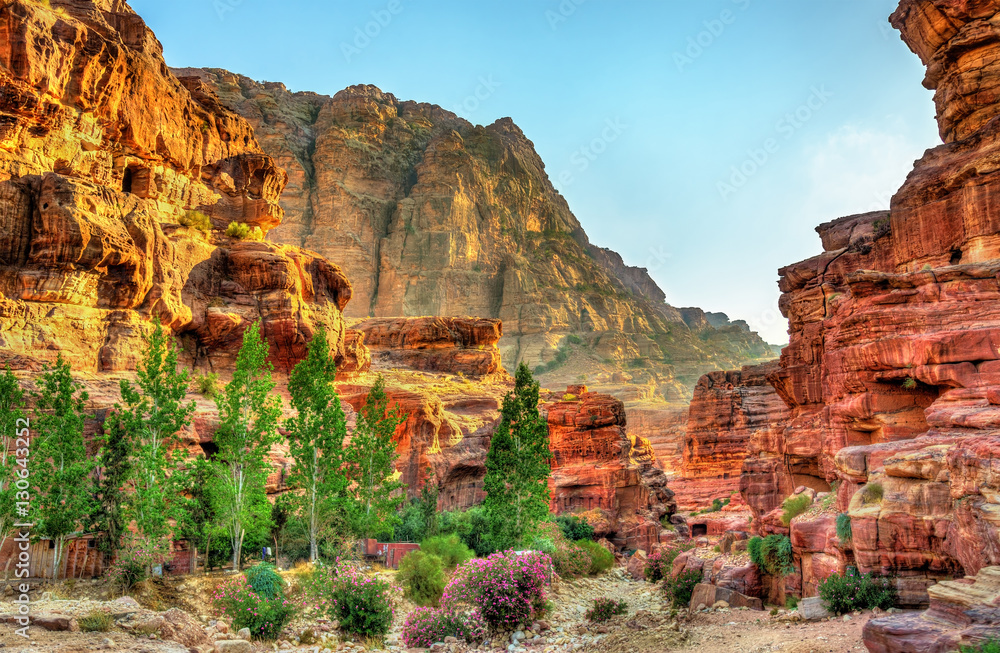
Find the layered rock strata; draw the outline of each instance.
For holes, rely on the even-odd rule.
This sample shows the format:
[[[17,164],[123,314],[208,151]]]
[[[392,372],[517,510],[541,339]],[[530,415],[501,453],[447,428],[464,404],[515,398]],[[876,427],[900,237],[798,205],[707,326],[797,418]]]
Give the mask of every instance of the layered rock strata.
[[[228,367],[246,325],[260,319],[277,368],[286,369],[303,355],[305,344],[319,326],[327,328],[335,353],[343,355],[344,333],[342,314],[353,291],[338,267],[299,248],[267,242],[237,242],[221,233],[233,221],[266,233],[281,222],[284,213],[278,202],[288,177],[258,145],[251,124],[226,108],[197,80],[180,80],[165,66],[161,46],[142,20],[121,0],[58,0],[42,3],[18,0],[0,5],[0,261],[0,361],[30,369],[61,354],[78,369],[94,372],[132,369],[154,317],[183,337],[188,364]]]
[[[565,394],[552,397],[545,405],[552,453],[551,506],[552,513],[584,513],[588,521],[596,527],[596,534],[607,538],[619,547],[651,551],[653,545],[659,542],[663,527],[660,520],[673,514],[676,508],[665,474],[656,466],[652,449],[647,440],[627,435],[624,404],[614,397],[588,392],[585,386],[570,386]]]

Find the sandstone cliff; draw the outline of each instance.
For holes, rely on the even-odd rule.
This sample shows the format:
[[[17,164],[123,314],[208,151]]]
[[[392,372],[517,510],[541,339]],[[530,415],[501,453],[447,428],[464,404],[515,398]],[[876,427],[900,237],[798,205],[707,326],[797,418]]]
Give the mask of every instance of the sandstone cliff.
[[[903,604],[927,603],[929,587],[939,581],[983,572],[977,584],[991,584],[986,568],[1000,563],[997,512],[1000,487],[991,462],[1000,448],[1000,226],[995,205],[1000,179],[995,160],[1000,141],[1000,103],[996,94],[1000,4],[994,1],[903,0],[890,20],[928,69],[924,85],[934,89],[943,144],[926,152],[892,200],[889,211],[847,217],[819,226],[824,253],[780,270],[781,308],[790,322],[790,343],[782,352],[779,368],[765,374],[787,407],[787,417],[776,414],[767,437],[753,438],[741,477],[741,490],[760,531],[789,533],[795,550],[797,572],[787,579],[788,591],[814,593],[819,579],[848,565],[896,576]],[[950,591],[977,593],[967,582],[938,584],[931,592],[931,622],[947,611],[953,625],[928,627],[926,621],[876,620],[865,633],[872,651],[946,650],[967,627],[979,634],[989,631],[975,615],[982,608],[974,598],[943,598]],[[835,490],[834,512],[813,511],[783,527],[776,508],[797,486],[820,492]],[[853,537],[846,543],[835,535],[833,521],[836,511],[850,515]],[[912,648],[918,628],[925,628],[929,648]]]
[[[231,221],[268,231],[281,222],[283,211],[278,202],[287,176],[259,147],[249,122],[223,107],[197,83],[179,81],[164,64],[160,44],[138,16],[121,0],[54,0],[47,4],[17,0],[0,5],[0,269],[0,361],[29,369],[62,353],[78,370],[113,371],[133,368],[152,317],[159,318],[184,340],[186,363],[226,369],[245,326],[260,319],[278,369],[286,369],[303,355],[305,343],[319,325],[326,326],[338,356],[344,348],[343,311],[353,291],[338,267],[300,248],[266,242],[236,242],[221,233]]]
[[[271,234],[272,240],[306,247],[339,262],[354,286],[355,298],[345,311],[349,317],[446,316],[474,315],[501,319],[505,328],[499,351],[509,370],[522,360],[538,370],[544,384],[557,388],[583,380],[603,391],[617,392],[623,385],[642,385],[661,400],[686,401],[697,378],[706,371],[773,357],[770,348],[744,325],[716,319],[714,324],[665,304],[663,293],[643,269],[627,266],[615,252],[593,246],[561,195],[553,188],[532,143],[509,118],[485,127],[474,125],[437,106],[398,99],[372,86],[353,86],[332,96],[290,92],[280,83],[260,83],[219,69],[185,69],[174,71],[186,84],[210,87],[225,106],[245,117],[252,125],[264,151],[289,172],[289,183],[280,200],[287,217]]]

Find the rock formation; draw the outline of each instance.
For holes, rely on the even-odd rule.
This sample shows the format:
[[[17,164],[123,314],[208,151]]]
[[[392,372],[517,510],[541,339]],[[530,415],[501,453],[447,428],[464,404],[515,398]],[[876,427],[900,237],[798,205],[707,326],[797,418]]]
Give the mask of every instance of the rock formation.
[[[926,87],[934,89],[943,144],[926,152],[891,201],[890,211],[851,216],[819,226],[824,253],[780,270],[781,308],[790,323],[790,344],[783,350],[778,369],[766,370],[766,377],[788,408],[784,420],[776,414],[770,431],[752,439],[739,486],[761,532],[788,532],[794,546],[797,570],[786,582],[787,591],[810,594],[824,576],[854,563],[862,570],[895,575],[903,605],[931,604],[931,619],[946,613],[954,628],[912,618],[875,619],[865,637],[875,651],[944,651],[977,629],[980,616],[994,607],[976,607],[978,593],[954,578],[981,573],[976,586],[986,585],[1000,559],[997,511],[1000,486],[991,461],[1000,449],[1000,229],[993,195],[1000,185],[995,159],[1000,142],[1000,105],[996,92],[1000,7],[996,2],[951,2],[947,0],[902,0],[890,21],[927,66]],[[833,512],[810,512],[783,528],[778,519],[779,505],[796,487],[814,492],[836,491]],[[852,541],[837,539],[832,522],[835,511],[851,516]],[[949,598],[956,587],[974,597],[968,601]],[[915,646],[925,636],[937,644]]]
[[[581,381],[616,394],[620,385],[647,385],[661,400],[686,401],[697,378],[704,372],[773,357],[770,347],[744,325],[716,315],[709,321],[700,309],[678,310],[665,303],[663,293],[642,268],[627,266],[616,252],[593,246],[563,198],[552,186],[532,143],[507,117],[485,127],[474,125],[437,106],[401,100],[372,86],[351,86],[332,97],[290,92],[280,83],[260,83],[219,69],[185,69],[175,71],[188,85],[211,88],[224,105],[248,119],[263,149],[288,171],[290,181],[281,199],[286,220],[271,232],[271,240],[307,247],[339,262],[354,285],[355,299],[346,309],[348,317],[446,316],[474,315],[502,319],[505,329],[498,348],[509,370],[523,360],[539,370],[543,384],[556,388]]]
[[[652,449],[647,441],[627,434],[625,409],[621,401],[611,396],[588,392],[586,386],[570,386],[562,396],[555,395],[545,404],[552,454],[551,511],[556,514],[571,512],[584,513],[598,535],[607,538],[620,547],[652,551],[652,545],[660,541],[661,518],[671,516],[676,508],[665,474],[655,464]]]
[[[152,318],[158,318],[184,339],[187,363],[226,369],[248,323],[260,319],[277,367],[284,370],[304,354],[304,345],[318,326],[324,326],[338,355],[344,354],[343,312],[353,290],[337,266],[298,248],[266,242],[238,242],[221,234],[231,221],[266,232],[280,223],[284,212],[278,203],[287,175],[259,147],[250,123],[224,107],[195,80],[178,80],[164,64],[160,43],[123,0],[54,0],[47,4],[17,0],[0,5],[0,86],[0,252],[0,361],[28,369],[62,354],[79,370],[109,371],[133,369]]]
[[[741,468],[749,450],[774,438],[773,425],[781,422],[788,416],[785,404],[766,380],[766,374],[777,369],[777,363],[770,363],[755,367],[746,367],[737,372],[713,372],[702,377],[696,385],[688,416],[681,474],[670,482],[680,509],[694,509],[711,504],[713,499],[738,498]]]

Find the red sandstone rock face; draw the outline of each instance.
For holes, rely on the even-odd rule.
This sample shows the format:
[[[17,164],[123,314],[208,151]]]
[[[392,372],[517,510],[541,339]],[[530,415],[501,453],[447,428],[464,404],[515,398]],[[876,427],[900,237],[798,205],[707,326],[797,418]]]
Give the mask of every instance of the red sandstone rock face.
[[[660,518],[672,514],[676,508],[665,474],[655,464],[652,450],[647,441],[627,435],[624,404],[611,396],[587,392],[585,387],[570,386],[564,399],[551,401],[545,405],[549,427],[550,447],[553,453],[551,488],[553,514],[591,511],[587,518],[596,525],[597,534],[608,538],[618,546],[649,551],[660,541]]]
[[[0,6],[0,193],[0,328],[4,359],[27,369],[62,353],[78,370],[113,371],[133,368],[152,317],[157,317],[187,340],[186,362],[225,370],[245,325],[260,318],[277,368],[285,370],[303,355],[305,343],[320,324],[326,327],[338,356],[343,352],[343,313],[352,289],[337,267],[299,249],[264,243],[234,243],[219,232],[207,234],[181,224],[193,210],[204,214],[217,230],[236,220],[267,230],[280,223],[283,213],[278,201],[287,177],[259,148],[250,123],[224,107],[197,79],[178,80],[165,66],[159,42],[124,1],[54,0],[51,5],[17,0]]]
[[[680,478],[670,481],[680,509],[695,509],[707,506],[716,498],[727,498],[738,492],[742,465],[751,447],[751,442],[768,441],[776,437],[772,427],[787,418],[787,407],[764,377],[778,368],[776,362],[743,369],[739,372],[715,372],[704,375],[698,382],[690,408]]]
[[[364,335],[364,343],[380,360],[388,364],[398,363],[414,369],[478,376],[492,374],[502,371],[497,343],[502,335],[502,323],[496,319],[464,317],[460,318],[426,317],[422,318],[373,318],[357,324],[354,328]]]

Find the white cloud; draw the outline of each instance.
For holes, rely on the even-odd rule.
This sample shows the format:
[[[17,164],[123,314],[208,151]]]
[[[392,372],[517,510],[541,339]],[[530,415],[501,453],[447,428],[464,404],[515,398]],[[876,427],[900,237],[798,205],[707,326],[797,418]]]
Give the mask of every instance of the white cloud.
[[[807,145],[804,154],[807,185],[803,212],[817,224],[843,216],[871,211],[888,209],[890,199],[902,184],[913,166],[913,162],[923,154],[923,147],[913,143],[900,134],[901,129],[893,133],[849,124],[827,134],[824,141]]]

